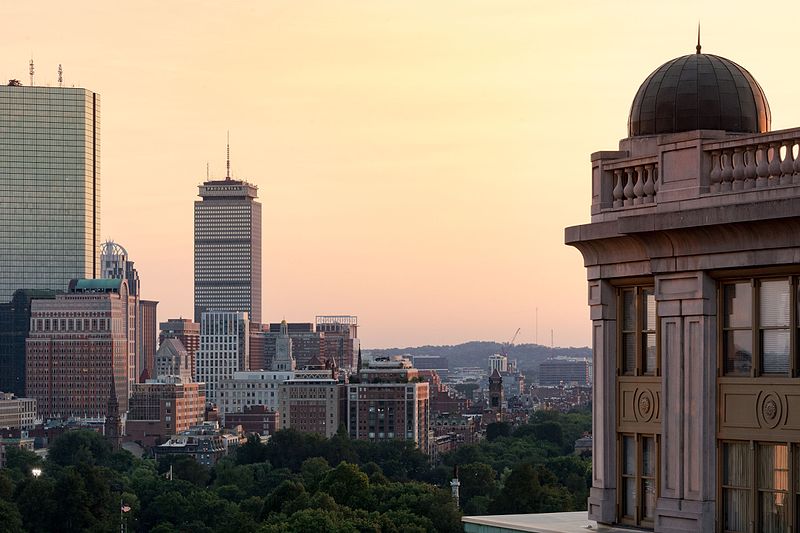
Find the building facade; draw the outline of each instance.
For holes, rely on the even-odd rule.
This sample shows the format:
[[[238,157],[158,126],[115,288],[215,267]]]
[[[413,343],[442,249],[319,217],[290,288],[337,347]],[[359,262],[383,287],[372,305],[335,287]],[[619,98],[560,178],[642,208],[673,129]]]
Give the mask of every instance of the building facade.
[[[592,380],[592,365],[591,361],[585,358],[574,358],[559,357],[547,359],[541,363],[539,369],[539,385],[547,387],[554,386],[591,386]]]
[[[280,418],[277,412],[262,405],[253,405],[245,408],[242,412],[234,413],[227,413],[225,417],[224,426],[227,429],[234,429],[240,425],[245,434],[273,435],[280,427]]]
[[[126,426],[126,440],[134,441],[145,447],[157,446],[166,441],[171,437],[203,422],[205,409],[205,399],[201,384],[185,382],[174,376],[159,376],[159,378],[134,384]]]
[[[358,320],[356,316],[344,315],[316,316],[316,332],[324,334],[323,345],[320,356],[327,359],[334,358],[339,369],[346,372],[354,372],[357,368],[357,358],[360,347],[360,342],[358,338]]]
[[[280,384],[294,377],[294,371],[243,371],[234,372],[232,376],[221,381],[219,387],[218,402],[219,412],[224,424],[227,424],[227,415],[233,413],[241,413],[250,406],[263,406],[270,410],[274,411],[278,409],[278,390]]]
[[[156,354],[154,363],[155,370],[152,376],[154,378],[161,376],[175,376],[180,378],[183,383],[189,383],[194,381],[194,374],[192,366],[193,361],[188,352],[177,338],[167,338],[161,344]]]
[[[36,400],[32,398],[17,397],[11,393],[0,392],[0,428],[18,428],[24,430],[28,430],[33,429],[37,418],[37,411]]]
[[[359,374],[359,382],[347,384],[347,407],[344,420],[351,438],[375,442],[385,440],[411,440],[425,453],[430,453],[429,442],[430,418],[429,391],[429,383],[419,380],[419,372],[411,366],[411,362],[400,355],[372,360]]]
[[[278,386],[279,412],[281,428],[293,428],[302,432],[315,433],[328,438],[336,434],[340,421],[340,410],[344,389],[337,379],[335,370],[325,368],[321,365],[313,365],[313,368],[307,368],[296,372],[293,378],[285,381]]]
[[[40,289],[63,290],[72,278],[93,278],[99,275],[98,254],[100,226],[100,98],[98,94],[83,88],[0,86],[0,176],[0,302],[8,302],[17,289]]]
[[[137,344],[139,352],[138,366],[137,371],[139,376],[145,370],[152,376],[155,371],[155,355],[157,347],[157,309],[158,301],[144,300],[139,300],[139,313],[138,334]]]
[[[166,338],[174,338],[178,340],[186,350],[189,357],[192,374],[195,375],[196,359],[196,355],[199,350],[200,342],[200,324],[188,319],[178,318],[180,319],[170,319],[165,322],[161,322],[159,326],[160,331],[159,336],[159,345],[163,344]]]
[[[663,531],[773,532],[800,528],[800,470],[800,421],[794,408],[800,366],[798,338],[800,309],[800,157],[795,156],[800,138],[797,129],[770,132],[771,113],[761,87],[747,70],[724,58],[699,52],[666,62],[643,82],[631,106],[628,137],[620,141],[618,150],[593,153],[591,223],[566,229],[566,242],[580,250],[587,268],[594,351],[593,475],[588,515],[599,522],[624,524]]]
[[[293,356],[298,368],[302,368],[315,358],[324,358],[324,333],[315,331],[315,323],[290,323],[285,324],[292,343]],[[264,353],[263,360],[264,368],[272,368],[272,361],[275,355],[277,339],[281,333],[282,323],[271,323],[263,335],[264,339]]]
[[[261,205],[257,200],[257,187],[245,181],[228,178],[221,180],[205,181],[199,188],[199,196],[203,199],[194,203],[194,320],[199,323],[202,313],[211,310],[246,312],[252,322],[261,323]]]
[[[34,299],[31,310],[30,332],[26,344],[26,396],[36,400],[42,418],[93,417],[105,416],[112,382],[115,388],[121,413],[127,410],[130,387],[129,363],[135,354],[131,337],[136,335],[131,300],[127,293],[127,282],[121,279],[107,280],[71,280],[68,293],[57,295],[55,299]]]
[[[35,299],[54,299],[57,291],[47,290],[25,290],[21,289],[14,292],[11,302],[0,304],[0,391],[11,393],[24,397],[26,378],[25,343],[30,331],[31,303]]]
[[[195,381],[204,383],[206,400],[211,403],[218,404],[219,400],[219,387],[223,380],[232,378],[235,372],[248,370],[249,354],[249,322],[247,313],[243,312],[217,311],[207,311],[202,314],[200,328],[200,346],[196,362]]]

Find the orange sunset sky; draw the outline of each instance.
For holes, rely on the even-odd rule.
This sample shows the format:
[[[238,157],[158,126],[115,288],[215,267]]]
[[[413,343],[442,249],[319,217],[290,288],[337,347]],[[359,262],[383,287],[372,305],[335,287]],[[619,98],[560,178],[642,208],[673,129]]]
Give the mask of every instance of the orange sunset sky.
[[[628,109],[638,86],[650,72],[669,59],[694,52],[697,21],[701,20],[703,51],[727,57],[748,69],[763,86],[772,108],[773,130],[799,126],[796,2],[581,2],[414,0],[393,1],[297,0],[250,2],[2,2],[0,79],[17,78],[28,84],[28,60],[34,56],[37,85],[56,84],[58,63],[63,64],[65,83],[96,90],[102,97],[102,235],[126,246],[140,273],[144,298],[159,300],[159,319],[192,315],[192,206],[209,162],[212,176],[225,176],[225,132],[230,129],[233,176],[257,183],[263,208],[263,319],[309,321],[317,314],[357,314],[364,348],[510,339],[516,328],[523,328],[517,342],[536,342],[566,346],[590,343],[584,267],[579,252],[563,245],[563,227],[589,222],[590,152],[614,148],[625,134]]]

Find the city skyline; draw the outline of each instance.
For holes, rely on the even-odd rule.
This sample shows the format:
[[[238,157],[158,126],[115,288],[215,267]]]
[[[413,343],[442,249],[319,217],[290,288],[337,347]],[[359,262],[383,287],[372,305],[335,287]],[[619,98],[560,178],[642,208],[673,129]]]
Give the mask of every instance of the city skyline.
[[[728,57],[749,68],[769,96],[777,130],[799,123],[783,51],[791,49],[790,20],[773,19],[763,28],[742,21],[735,3],[677,3],[659,15],[659,27],[640,23],[652,15],[652,5],[623,2],[569,8],[506,1],[485,6],[444,1],[433,6],[345,3],[272,3],[265,5],[199,3],[192,11],[158,4],[125,13],[130,23],[120,30],[111,23],[121,15],[111,6],[92,6],[74,13],[54,3],[48,10],[23,6],[4,6],[9,19],[36,21],[10,27],[0,75],[28,84],[28,60],[34,55],[36,84],[56,86],[56,68],[63,63],[65,86],[80,85],[103,95],[103,139],[102,240],[110,238],[124,244],[136,259],[145,298],[159,300],[159,319],[192,315],[192,203],[209,161],[212,179],[225,177],[225,131],[231,129],[232,175],[258,184],[264,212],[263,322],[308,321],[317,314],[358,314],[364,348],[489,339],[505,341],[521,326],[520,342],[554,344],[583,346],[591,342],[583,267],[579,254],[563,245],[562,227],[588,221],[590,152],[613,148],[625,134],[625,117],[640,82],[661,62],[693,51],[696,19],[703,21],[703,51]]]

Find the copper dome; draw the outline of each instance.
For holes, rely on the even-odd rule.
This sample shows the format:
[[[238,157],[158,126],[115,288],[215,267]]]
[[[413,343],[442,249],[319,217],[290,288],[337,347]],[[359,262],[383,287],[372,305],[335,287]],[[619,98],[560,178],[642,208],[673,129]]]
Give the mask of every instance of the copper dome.
[[[628,123],[629,137],[673,133],[702,129],[721,130],[740,133],[761,133],[769,131],[771,123],[770,108],[763,91],[758,83],[746,69],[725,58],[709,54],[698,53],[680,57],[667,62],[651,73],[638,90],[631,107]]]

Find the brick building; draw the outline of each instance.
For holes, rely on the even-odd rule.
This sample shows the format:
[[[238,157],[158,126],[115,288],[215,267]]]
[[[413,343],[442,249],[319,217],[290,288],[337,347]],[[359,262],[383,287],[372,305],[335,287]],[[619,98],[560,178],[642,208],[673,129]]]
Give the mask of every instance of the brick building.
[[[133,387],[133,393],[130,399],[125,441],[134,441],[145,447],[156,446],[166,441],[171,437],[203,422],[205,406],[205,399],[202,384],[182,382],[180,378],[172,376],[159,376],[158,379],[149,380],[145,383],[136,383]]]

